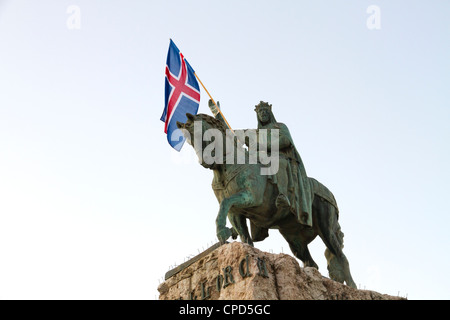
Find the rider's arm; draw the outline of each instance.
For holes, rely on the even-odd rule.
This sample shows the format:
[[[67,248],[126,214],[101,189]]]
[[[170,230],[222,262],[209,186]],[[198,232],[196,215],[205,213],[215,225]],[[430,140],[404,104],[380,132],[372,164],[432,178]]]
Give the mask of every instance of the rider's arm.
[[[278,123],[279,128],[278,135],[279,136],[278,147],[279,150],[282,150],[291,146],[290,134],[288,129],[287,126],[282,123]],[[271,142],[271,137],[273,133],[268,133],[269,135],[267,141],[268,141],[267,146],[267,150],[270,151],[272,143]],[[273,130],[275,129],[270,129]]]

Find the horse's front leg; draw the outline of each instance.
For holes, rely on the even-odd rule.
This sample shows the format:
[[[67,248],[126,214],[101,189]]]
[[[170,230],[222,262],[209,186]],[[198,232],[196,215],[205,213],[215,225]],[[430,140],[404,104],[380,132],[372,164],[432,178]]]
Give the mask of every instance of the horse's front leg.
[[[253,241],[251,237],[248,229],[246,220],[245,216],[241,214],[236,210],[232,208],[229,212],[228,214],[228,218],[232,225],[234,229],[232,230],[235,231],[239,235],[242,242],[250,245],[253,246]]]
[[[232,207],[237,207],[241,208],[248,207],[252,206],[254,200],[252,196],[249,192],[240,192],[222,200],[217,218],[216,219],[216,230],[217,236],[221,244],[224,244],[228,238],[232,235],[232,229],[226,227],[226,220],[229,212]]]

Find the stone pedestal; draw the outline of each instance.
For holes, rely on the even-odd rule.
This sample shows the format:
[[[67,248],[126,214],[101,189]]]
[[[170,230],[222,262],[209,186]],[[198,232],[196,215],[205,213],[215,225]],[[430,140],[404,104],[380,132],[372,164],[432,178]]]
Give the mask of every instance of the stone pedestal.
[[[308,267],[302,269],[296,259],[286,254],[273,254],[261,251],[241,242],[232,242],[221,246],[217,245],[207,250],[207,251],[166,274],[166,281],[159,286],[160,300],[190,299],[225,300],[401,300],[405,298],[391,296],[367,290],[357,290],[322,276],[317,269]]]

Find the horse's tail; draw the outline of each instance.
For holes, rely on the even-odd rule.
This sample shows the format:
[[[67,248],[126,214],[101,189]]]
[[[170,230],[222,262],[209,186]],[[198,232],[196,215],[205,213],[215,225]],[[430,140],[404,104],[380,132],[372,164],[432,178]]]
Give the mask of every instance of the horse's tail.
[[[332,193],[326,187],[316,180],[312,178],[309,178],[315,196],[320,197],[321,201],[325,201],[328,205],[327,213],[332,215],[327,217],[329,225],[325,229],[327,230],[322,230],[323,235],[323,239],[326,245],[325,255],[327,259],[328,269],[330,278],[334,280],[342,283],[346,282],[346,284],[356,289],[356,285],[353,280],[350,273],[348,261],[342,250],[344,246],[344,234],[341,229],[338,219],[338,209],[336,201]],[[333,215],[335,211],[336,216]]]
[[[336,231],[336,237],[339,243],[341,248],[345,247],[344,246],[344,234],[341,230],[341,229],[340,225],[338,221],[336,221],[337,226]]]

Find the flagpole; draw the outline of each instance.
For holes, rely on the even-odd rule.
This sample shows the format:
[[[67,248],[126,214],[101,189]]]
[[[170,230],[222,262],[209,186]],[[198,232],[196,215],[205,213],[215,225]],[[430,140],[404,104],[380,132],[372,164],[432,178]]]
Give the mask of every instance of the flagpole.
[[[231,127],[227,121],[225,117],[218,106],[215,101],[210,94],[200,79],[194,71],[194,74],[197,79],[212,101],[221,115],[226,124],[230,130],[234,133],[233,129]]]

